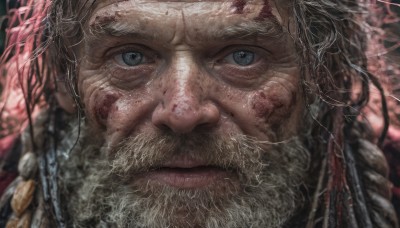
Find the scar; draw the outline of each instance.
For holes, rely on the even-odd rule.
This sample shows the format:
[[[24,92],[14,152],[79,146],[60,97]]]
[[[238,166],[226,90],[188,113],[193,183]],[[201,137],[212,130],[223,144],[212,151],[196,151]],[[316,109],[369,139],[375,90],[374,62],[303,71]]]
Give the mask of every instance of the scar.
[[[274,18],[274,15],[272,13],[272,9],[270,5],[269,0],[264,0],[263,8],[261,10],[259,14],[255,19],[257,21],[263,21],[265,19],[270,18]]]
[[[113,105],[118,99],[117,95],[107,94],[103,100],[99,102],[99,104],[96,111],[97,115],[100,120],[105,120],[107,119]]]
[[[243,12],[243,10],[246,4],[245,0],[234,0],[233,4],[232,6],[236,8],[236,9],[235,13],[238,14],[242,14]]]

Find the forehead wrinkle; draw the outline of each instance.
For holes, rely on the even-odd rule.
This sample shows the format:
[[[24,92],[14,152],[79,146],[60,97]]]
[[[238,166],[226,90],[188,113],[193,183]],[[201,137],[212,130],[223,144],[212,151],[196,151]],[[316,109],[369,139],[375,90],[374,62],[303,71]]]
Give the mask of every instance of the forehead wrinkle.
[[[171,37],[167,42],[174,45],[182,44],[187,36],[186,33],[186,23],[184,10],[180,10],[180,14],[181,20],[176,20],[175,26],[173,30],[173,33]]]
[[[187,25],[189,17],[186,14],[185,9],[180,9],[180,15],[181,19],[176,21],[175,29],[171,29],[167,37],[159,37],[167,34],[159,34],[158,30],[163,29],[162,23],[157,25],[150,30],[145,26],[141,20],[125,20],[123,14],[116,10],[102,10],[92,15],[88,25],[89,34],[92,34],[94,39],[97,36],[133,37],[137,39],[156,40],[163,40],[159,38],[164,38],[165,41],[169,41],[174,43],[178,42],[182,42],[184,38],[192,41],[204,39],[209,40],[215,39],[222,41],[236,39],[235,40],[258,37],[265,37],[278,38],[285,34],[284,29],[278,21],[278,18],[269,18],[259,21],[249,18],[244,21],[237,18],[237,21],[230,25],[223,22],[224,20],[208,26],[197,22],[192,25]],[[176,37],[178,32],[176,29],[183,30],[183,37]],[[192,33],[197,26],[197,31],[203,32]],[[134,4],[134,1],[129,1],[128,5]],[[227,9],[219,6],[220,10]]]
[[[249,38],[259,37],[274,38],[279,38],[285,35],[285,30],[276,20],[267,20],[262,22],[252,21],[243,22],[233,25],[227,26],[221,29],[220,27],[216,26],[213,28],[206,29],[204,34],[198,34],[190,39],[190,32],[184,33],[189,40],[213,40],[224,41],[236,39],[237,40],[241,40]],[[96,17],[96,22],[90,26],[90,32],[94,37],[101,36],[108,36],[121,37],[126,36],[133,37],[137,39],[154,40],[161,38],[157,32],[148,32],[140,27],[140,25],[125,21],[117,21],[113,20],[108,16],[104,16],[104,18]],[[176,44],[183,41],[181,36],[177,34],[184,34],[175,30],[180,26],[176,25],[176,29],[173,29],[173,34],[168,40],[168,42]],[[188,28],[186,23],[184,11],[182,14],[182,28],[185,32]]]

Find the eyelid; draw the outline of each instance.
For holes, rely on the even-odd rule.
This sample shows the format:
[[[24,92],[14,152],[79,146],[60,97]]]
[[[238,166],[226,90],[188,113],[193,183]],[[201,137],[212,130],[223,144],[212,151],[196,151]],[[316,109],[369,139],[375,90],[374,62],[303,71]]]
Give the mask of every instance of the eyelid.
[[[138,44],[134,44],[132,45],[125,45],[117,47],[112,48],[106,52],[105,57],[105,58],[109,59],[113,59],[117,55],[129,52],[138,52],[142,54],[145,58],[152,59],[156,59],[158,56],[156,52],[150,48],[146,46]]]
[[[234,50],[225,55],[224,57],[217,60],[218,63],[223,64],[227,64],[236,65],[240,67],[246,67],[251,66],[257,63],[262,57],[259,53],[251,50],[245,49],[237,49],[239,50]],[[233,56],[235,52],[239,52],[237,51],[243,51],[250,52],[254,54],[254,58],[252,62],[248,65],[241,65],[237,63],[235,63],[234,56]]]
[[[255,54],[255,58],[254,62],[256,62],[261,58],[270,54],[271,54],[271,52],[262,47],[247,45],[232,45],[223,48],[218,51],[213,55],[213,59],[217,59],[216,60],[215,62],[220,63],[227,57],[235,52],[240,51],[249,51],[254,53]]]

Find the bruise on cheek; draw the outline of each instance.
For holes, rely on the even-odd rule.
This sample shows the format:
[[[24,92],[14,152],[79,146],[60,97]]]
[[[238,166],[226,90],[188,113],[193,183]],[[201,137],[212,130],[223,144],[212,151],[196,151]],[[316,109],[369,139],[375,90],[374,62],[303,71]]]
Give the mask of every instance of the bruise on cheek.
[[[254,20],[258,21],[262,21],[268,18],[275,18],[275,17],[272,13],[272,9],[270,5],[269,0],[263,0],[264,2],[263,6],[259,14]]]
[[[252,109],[255,111],[256,117],[260,118],[264,117],[268,117],[272,111],[273,110],[273,106],[269,100],[267,100],[267,98],[264,92],[259,92],[254,99]]]
[[[96,101],[95,111],[97,119],[101,122],[104,122],[108,117],[111,111],[117,111],[117,107],[113,104],[119,99],[119,95],[115,94],[107,94],[102,98],[98,99],[97,103]]]
[[[246,4],[245,0],[234,0],[233,4],[231,5],[236,9],[235,13],[238,14],[242,14],[245,6]]]
[[[267,121],[275,122],[279,122],[287,118],[291,115],[290,109],[293,107],[296,100],[296,97],[294,93],[285,96],[279,93],[273,92],[266,94],[262,91],[256,94],[254,98],[252,107],[255,113],[256,117],[263,118]]]

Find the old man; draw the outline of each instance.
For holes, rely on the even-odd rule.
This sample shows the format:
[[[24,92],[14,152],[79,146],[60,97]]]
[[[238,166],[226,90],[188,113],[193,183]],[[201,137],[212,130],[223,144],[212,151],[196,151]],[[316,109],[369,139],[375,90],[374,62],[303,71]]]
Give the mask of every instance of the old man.
[[[29,120],[25,131],[8,154],[4,164],[10,167],[18,165],[18,176],[5,191],[1,203],[2,223],[8,227],[76,227],[147,227],[151,228],[184,227],[274,228],[289,227],[397,227],[396,217],[390,202],[390,184],[387,179],[387,166],[381,151],[369,141],[368,124],[358,114],[368,100],[370,88],[373,84],[382,96],[383,117],[387,117],[384,93],[377,76],[370,69],[366,51],[371,42],[367,37],[368,19],[374,17],[373,5],[367,1],[341,0],[240,0],[206,1],[102,0],[39,0],[27,2],[25,9],[13,13],[26,18],[10,26],[9,35],[15,41],[4,54],[3,65],[9,77],[17,78],[22,88]],[[382,132],[388,128],[385,120]]]

